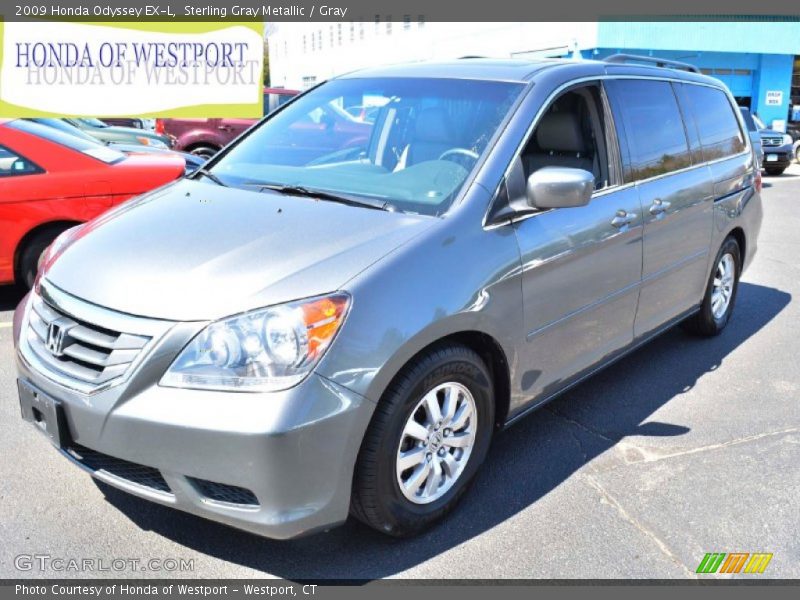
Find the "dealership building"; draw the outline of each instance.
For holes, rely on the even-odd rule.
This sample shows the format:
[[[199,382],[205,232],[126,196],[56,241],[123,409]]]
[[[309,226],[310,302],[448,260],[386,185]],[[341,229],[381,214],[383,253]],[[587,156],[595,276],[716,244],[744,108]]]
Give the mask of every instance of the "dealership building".
[[[433,23],[413,15],[378,15],[367,21],[336,23],[282,23],[272,25],[268,34],[271,86],[304,89],[327,78],[359,68],[391,63],[473,56],[534,58],[560,57],[601,59],[620,52],[672,59],[694,64],[704,72],[725,82],[741,105],[748,106],[767,124],[783,129],[789,121],[800,122],[800,20],[762,19],[701,22],[491,23]]]

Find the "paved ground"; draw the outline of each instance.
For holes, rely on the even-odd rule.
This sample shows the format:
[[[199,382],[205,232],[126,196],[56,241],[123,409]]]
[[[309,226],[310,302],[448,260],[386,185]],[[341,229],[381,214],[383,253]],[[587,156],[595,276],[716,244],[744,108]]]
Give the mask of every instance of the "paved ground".
[[[773,552],[767,575],[791,579],[800,577],[800,354],[800,270],[800,166],[779,178],[765,178],[765,218],[758,257],[743,281],[734,318],[723,336],[709,340],[692,339],[677,328],[497,437],[481,477],[457,513],[429,534],[410,541],[391,541],[353,522],[328,534],[291,542],[272,542],[163,508],[95,483],[57,455],[40,434],[19,419],[12,364],[11,330],[0,326],[0,577],[25,576],[14,568],[15,555],[44,553],[59,557],[194,559],[194,575],[202,577],[369,578],[396,576],[442,578],[549,577],[691,577],[704,552]],[[0,290],[0,309],[9,309],[16,301],[11,290]],[[0,313],[0,323],[10,321],[9,310]]]

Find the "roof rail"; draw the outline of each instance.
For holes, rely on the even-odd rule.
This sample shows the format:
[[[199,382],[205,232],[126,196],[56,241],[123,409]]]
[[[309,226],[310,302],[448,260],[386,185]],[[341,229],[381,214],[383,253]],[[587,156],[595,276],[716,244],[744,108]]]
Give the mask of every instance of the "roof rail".
[[[662,58],[636,55],[620,53],[609,56],[603,62],[622,64],[632,62],[637,62],[653,64],[659,67],[666,67],[684,70],[699,74],[700,70],[695,66],[687,63]]]

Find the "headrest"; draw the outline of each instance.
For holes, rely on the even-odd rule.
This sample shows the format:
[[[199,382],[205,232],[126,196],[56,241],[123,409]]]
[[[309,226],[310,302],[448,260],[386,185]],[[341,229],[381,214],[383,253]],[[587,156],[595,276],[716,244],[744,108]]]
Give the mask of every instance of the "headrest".
[[[445,110],[440,107],[432,107],[422,110],[416,119],[415,126],[415,141],[431,142],[436,143],[450,143],[453,139],[452,130],[448,116]]]
[[[576,115],[570,112],[549,112],[543,116],[537,127],[536,136],[537,145],[543,150],[548,151],[580,153],[587,149],[581,125]]]

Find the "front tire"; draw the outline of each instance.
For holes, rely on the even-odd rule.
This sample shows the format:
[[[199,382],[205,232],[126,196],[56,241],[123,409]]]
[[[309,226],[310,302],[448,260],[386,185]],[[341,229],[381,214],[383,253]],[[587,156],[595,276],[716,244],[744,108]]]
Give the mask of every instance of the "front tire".
[[[364,523],[384,533],[397,537],[409,536],[426,529],[450,511],[462,497],[487,454],[494,426],[494,398],[491,375],[478,354],[463,346],[447,344],[423,354],[404,367],[381,398],[363,442],[356,466],[350,512]]]
[[[738,289],[739,279],[741,272],[741,252],[738,242],[732,237],[728,237],[723,243],[716,257],[700,310],[683,324],[689,332],[702,336],[716,336],[725,328],[733,311]]]

